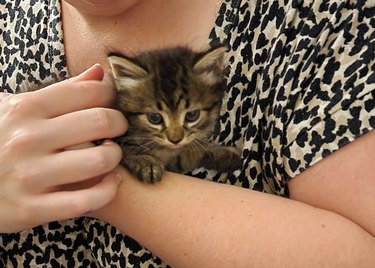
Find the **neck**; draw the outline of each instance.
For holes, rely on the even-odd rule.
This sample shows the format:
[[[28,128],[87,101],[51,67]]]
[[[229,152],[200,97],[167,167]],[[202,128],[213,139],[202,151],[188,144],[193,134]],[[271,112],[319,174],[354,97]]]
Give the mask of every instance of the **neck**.
[[[62,2],[65,49],[70,75],[75,75],[94,63],[101,63],[107,66],[106,56],[109,51],[113,50],[128,54],[136,54],[145,50],[180,45],[185,45],[199,50],[207,44],[209,34],[213,26],[216,15],[216,1],[212,0],[208,1],[195,0],[187,1],[174,0],[142,1],[133,0],[133,5],[111,14],[108,12],[99,14],[94,12],[83,11],[78,7],[70,5],[64,1]]]
[[[63,5],[70,5],[80,12],[88,17],[92,16],[95,17],[107,17],[119,15],[126,12],[134,6],[139,4],[144,1],[138,0],[128,0],[124,1],[112,0],[62,0]]]

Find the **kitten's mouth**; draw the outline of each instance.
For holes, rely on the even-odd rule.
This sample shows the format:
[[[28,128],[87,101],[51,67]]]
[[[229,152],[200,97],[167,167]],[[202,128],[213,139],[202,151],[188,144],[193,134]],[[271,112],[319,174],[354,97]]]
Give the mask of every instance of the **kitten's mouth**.
[[[164,146],[171,149],[179,149],[185,146],[186,144],[185,142],[177,143],[177,144],[169,142],[164,145]]]
[[[194,141],[193,137],[185,137],[180,141],[176,143],[177,142],[173,142],[168,139],[162,139],[159,144],[165,148],[172,149],[180,149],[192,143],[193,139]]]
[[[184,139],[176,143],[172,142],[168,140],[162,140],[159,144],[165,148],[172,149],[180,149],[184,147],[190,143],[190,141],[186,139]]]

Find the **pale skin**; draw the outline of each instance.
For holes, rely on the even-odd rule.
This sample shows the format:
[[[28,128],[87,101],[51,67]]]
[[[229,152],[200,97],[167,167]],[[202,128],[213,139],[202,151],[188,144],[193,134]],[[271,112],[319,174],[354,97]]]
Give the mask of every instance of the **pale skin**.
[[[12,199],[4,192],[0,194],[3,211],[20,208],[29,218],[6,218],[10,222],[1,223],[1,232],[9,232],[28,228],[55,219],[71,218],[92,211],[90,215],[112,224],[141,243],[174,267],[375,267],[375,176],[373,170],[375,155],[375,135],[373,131],[321,161],[289,182],[291,200],[235,187],[203,181],[177,174],[166,173],[161,183],[154,185],[142,184],[117,164],[120,158],[119,148],[110,142],[96,148],[96,155],[105,156],[110,159],[92,174],[83,165],[73,166],[68,157],[58,150],[98,138],[110,138],[126,130],[126,120],[114,111],[106,108],[110,104],[111,92],[104,83],[86,80],[102,80],[102,68],[95,68],[79,79],[85,81],[76,85],[74,81],[63,86],[72,90],[91,90],[87,103],[79,103],[73,108],[60,101],[46,112],[41,104],[33,116],[19,116],[14,127],[13,135],[20,129],[36,140],[43,138],[45,146],[37,153],[30,149],[28,153],[16,154],[17,150],[1,151],[0,160],[9,165],[9,155],[31,165],[59,154],[59,163],[70,166],[64,171],[54,186],[47,183],[47,165],[40,165],[44,175],[11,179],[14,174],[0,174],[2,186],[8,186],[19,194]],[[63,3],[66,49],[69,72],[75,76],[98,61],[106,69],[105,49],[109,47],[132,53],[152,47],[161,47],[173,44],[187,44],[198,49],[205,44],[215,16],[216,1],[191,0],[188,5],[183,1],[130,1],[70,0]],[[73,126],[82,125],[81,116],[89,116],[90,111],[96,113],[98,108],[105,122],[113,127],[110,133],[102,134],[105,128],[92,131],[94,123],[90,121],[76,133],[77,140],[67,140],[63,135]],[[55,98],[69,98],[54,91],[60,84],[51,87],[43,93],[22,94],[26,109],[34,101],[45,105]],[[100,183],[90,182],[91,188],[82,183],[79,191],[69,191],[77,187],[66,187],[62,193],[55,185],[77,182],[101,175]],[[36,196],[44,200],[62,200],[56,203],[50,203],[41,220],[31,215],[36,211],[47,206],[44,202],[28,202]],[[58,138],[43,130],[54,129],[57,121],[45,120],[52,115],[68,115],[58,122],[59,129],[65,129]],[[92,147],[68,151],[96,159]],[[30,122],[40,122],[37,134],[31,131]],[[9,109],[6,95],[2,95],[1,109]],[[1,113],[1,127],[12,126],[10,120],[6,121]],[[212,15],[200,16],[198,10],[212,11]],[[98,204],[93,198],[95,194],[104,196]],[[68,206],[74,204],[72,212],[61,209]],[[86,38],[75,38],[77,32]],[[122,177],[122,183],[118,184],[117,176]],[[103,2],[111,8],[103,9]],[[77,112],[84,109],[84,113],[77,116]],[[28,183],[34,187],[20,187]],[[10,141],[14,136],[4,136]],[[62,196],[69,195],[68,201]]]
[[[65,219],[78,216],[101,207],[113,199],[120,181],[115,169],[121,158],[121,149],[110,140],[97,147],[81,146],[79,150],[77,145],[86,143],[94,139],[102,139],[114,137],[126,131],[126,121],[121,113],[108,108],[114,95],[110,88],[101,82],[104,74],[101,66],[95,66],[86,72],[70,80],[37,91],[13,95],[4,93],[0,94],[0,129],[1,133],[0,140],[1,146],[0,161],[1,165],[0,172],[0,232],[14,232],[26,229],[56,219]],[[78,191],[59,191],[60,185],[69,184],[87,180],[96,177],[101,180],[94,186]]]

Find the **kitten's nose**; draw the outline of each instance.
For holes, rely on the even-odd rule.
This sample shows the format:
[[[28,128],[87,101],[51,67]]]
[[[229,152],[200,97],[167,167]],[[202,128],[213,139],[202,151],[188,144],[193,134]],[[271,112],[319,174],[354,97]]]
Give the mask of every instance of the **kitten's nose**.
[[[176,127],[175,128],[171,128],[167,129],[166,134],[167,138],[171,143],[176,145],[182,141],[184,137],[184,132],[182,128]]]
[[[172,143],[177,145],[178,143],[182,141],[183,138],[181,137],[176,136],[174,137],[168,137],[168,140]]]

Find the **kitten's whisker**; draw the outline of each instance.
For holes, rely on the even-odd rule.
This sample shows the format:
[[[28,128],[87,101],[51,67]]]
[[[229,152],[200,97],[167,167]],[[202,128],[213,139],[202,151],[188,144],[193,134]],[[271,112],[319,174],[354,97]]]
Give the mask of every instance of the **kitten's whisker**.
[[[204,146],[208,146],[210,143],[210,142],[203,138],[197,138],[196,140],[200,145]]]
[[[157,147],[158,145],[155,141],[145,138],[142,139],[145,140],[149,140],[148,142],[141,144],[137,146],[133,145],[133,150],[131,150],[129,154],[130,156],[138,154],[143,154],[149,151],[151,151]],[[141,139],[133,139],[138,141]]]
[[[154,141],[150,141],[144,144],[138,146],[140,147],[137,147],[136,151],[138,152],[136,153],[144,153],[148,151],[152,150],[157,147],[157,145]]]
[[[151,143],[155,141],[152,140],[152,138],[146,137],[141,137],[129,136],[125,136],[119,141],[123,144],[128,144],[133,145],[141,143],[141,145],[144,145],[151,142]]]
[[[207,142],[206,144],[203,140],[199,139],[194,139],[192,143],[193,147],[197,152],[201,151],[205,151],[207,146]]]
[[[194,151],[199,152],[199,149],[196,144],[195,140],[193,140],[190,144],[190,145],[193,150]]]

